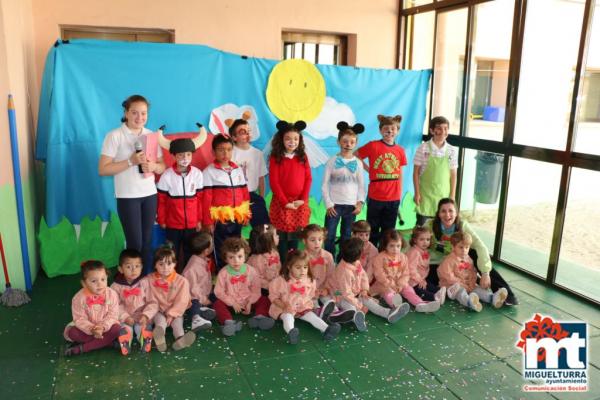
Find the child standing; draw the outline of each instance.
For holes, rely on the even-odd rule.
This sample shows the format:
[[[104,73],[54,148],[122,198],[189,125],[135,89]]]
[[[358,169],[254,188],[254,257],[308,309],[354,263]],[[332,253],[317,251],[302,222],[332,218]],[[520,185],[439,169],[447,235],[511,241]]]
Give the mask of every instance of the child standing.
[[[327,211],[325,219],[325,226],[327,233],[325,248],[335,259],[336,249],[335,242],[338,224],[341,218],[340,243],[348,239],[351,235],[351,227],[356,217],[361,211],[365,200],[364,177],[364,171],[362,163],[352,154],[357,142],[357,134],[364,132],[364,126],[360,123],[350,127],[347,122],[342,121],[337,124],[338,131],[338,143],[340,147],[340,152],[329,160],[326,165],[322,186],[322,194]]]
[[[177,351],[190,346],[194,343],[196,336],[193,331],[184,332],[183,323],[183,314],[190,305],[190,290],[188,280],[175,272],[176,262],[175,253],[171,248],[164,246],[157,249],[154,256],[154,264],[155,272],[146,277],[153,297],[158,302],[158,311],[154,318],[155,327],[153,333],[155,344],[159,352],[165,352],[167,348],[165,334],[167,327],[171,326],[175,340],[172,346],[173,350]]]
[[[415,293],[425,300],[430,301],[436,300],[443,306],[446,296],[446,288],[437,286],[428,280],[430,272],[429,259],[430,261],[429,249],[431,242],[432,231],[429,228],[417,226],[413,230],[410,242],[411,247],[406,254],[410,271],[410,276],[409,285],[414,288]]]
[[[455,195],[458,163],[457,158],[457,149],[445,141],[448,135],[449,122],[444,116],[438,116],[431,119],[429,126],[430,140],[421,144],[415,153],[413,179],[415,195],[414,200],[417,207],[417,225],[423,225],[427,220],[435,217],[439,200],[448,197],[454,199]]]
[[[367,275],[360,263],[360,256],[362,251],[363,243],[359,238],[351,238],[342,243],[340,248],[342,260],[338,265],[330,278],[330,284],[335,294],[342,309],[352,309],[356,311],[354,321],[356,326],[359,331],[366,331],[365,313],[370,311],[379,316],[386,319],[389,323],[395,323],[407,313],[409,308],[407,304],[392,309],[381,306],[378,301],[369,296],[369,284]]]
[[[441,304],[437,301],[426,302],[420,298],[409,284],[410,272],[406,256],[401,252],[403,245],[402,237],[397,230],[393,229],[385,232],[380,245],[381,251],[373,261],[374,282],[370,289],[370,293],[374,295],[380,295],[390,307],[401,306],[403,315],[409,312],[409,307],[407,303],[402,303],[402,296],[415,307],[416,312],[436,312],[439,308]]]
[[[377,247],[381,236],[384,231],[395,228],[402,194],[402,167],[407,164],[407,160],[404,149],[395,143],[402,117],[398,115],[391,117],[378,115],[380,133],[383,140],[372,141],[357,150],[355,154],[361,159],[369,159],[368,169],[370,182],[368,191],[367,210],[367,220],[371,227],[370,241]]]
[[[113,341],[119,337],[120,325],[118,320],[119,310],[119,301],[118,294],[112,289],[107,287],[107,272],[103,262],[95,260],[87,260],[81,266],[82,277],[81,281],[82,289],[77,292],[73,298],[71,306],[73,321],[66,326],[64,332],[65,339],[73,343],[65,351],[65,356],[77,355],[106,347],[112,347]]]
[[[192,331],[196,332],[200,330],[209,329],[212,325],[211,321],[216,315],[215,311],[208,307],[211,303],[209,296],[212,291],[212,280],[210,264],[213,251],[212,236],[207,231],[197,232],[190,237],[190,247],[193,253],[181,275],[188,280],[190,288],[191,304],[190,312],[191,318],[191,327]]]
[[[373,283],[373,274],[372,261],[379,253],[376,247],[369,241],[371,229],[369,223],[365,220],[356,221],[352,226],[352,237],[357,237],[363,241],[363,247],[360,259],[361,264],[367,274],[369,279],[369,283]]]
[[[308,256],[304,251],[292,250],[289,254],[281,275],[273,280],[269,286],[269,297],[271,304],[269,311],[270,316],[275,319],[280,318],[283,322],[283,326],[290,344],[297,344],[299,339],[299,330],[294,325],[294,318],[302,319],[310,324],[323,333],[323,340],[328,341],[334,339],[341,330],[341,326],[337,322],[329,325],[313,312],[313,300],[316,296],[316,288],[315,283],[310,274]]]
[[[203,213],[203,227],[211,232],[214,232],[214,244],[216,251],[217,270],[224,265],[221,255],[221,247],[224,240],[230,237],[241,237],[242,226],[249,222],[251,215],[248,189],[243,170],[236,164],[231,161],[233,149],[233,140],[219,133],[213,138],[212,147],[216,159],[203,172],[204,176]]]
[[[247,119],[236,119],[229,128],[229,134],[232,138],[235,144],[233,150],[232,160],[242,168],[247,182],[250,199],[250,204],[252,216],[250,223],[252,226],[268,224],[270,223],[264,198],[265,192],[265,177],[268,173],[262,151],[250,145],[251,129]]]
[[[281,263],[277,247],[279,241],[279,237],[274,226],[269,224],[255,225],[250,233],[250,242],[251,256],[247,259],[247,264],[255,268],[259,274],[261,282],[261,291],[263,295],[267,296],[270,282],[279,275],[281,267]]]
[[[140,252],[134,249],[125,249],[120,254],[119,259],[118,272],[115,276],[111,288],[118,294],[120,302],[119,311],[119,319],[121,323],[120,340],[121,351],[124,356],[130,353],[134,332],[137,337],[142,352],[150,352],[152,339],[152,328],[151,323],[158,309],[158,305],[152,298],[147,280],[142,279],[142,257]]]
[[[297,121],[294,125],[282,120],[276,124],[278,130],[272,140],[272,150],[269,160],[269,179],[273,195],[270,205],[270,216],[273,224],[277,229],[280,237],[279,248],[280,259],[284,259],[289,248],[296,248],[298,241],[295,233],[305,227],[308,223],[310,215],[310,209],[308,205],[308,198],[312,179],[310,166],[305,151],[303,139],[301,132],[306,126],[305,121]]]
[[[261,294],[261,282],[258,272],[252,267],[245,263],[249,250],[249,246],[243,238],[231,238],[225,240],[222,247],[222,256],[227,264],[218,274],[214,292],[217,298],[214,305],[218,320],[222,327],[222,331],[225,336],[232,336],[241,329],[241,321],[235,321],[229,308],[233,308],[234,312],[249,315],[253,310],[255,315],[248,320],[250,328],[258,328],[262,330],[267,330],[273,327],[274,321],[268,314],[270,303],[267,297]]]
[[[508,295],[506,288],[500,288],[494,293],[489,289],[484,289],[477,284],[477,272],[471,259],[468,254],[472,240],[470,234],[460,231],[453,234],[450,239],[452,246],[452,252],[445,258],[437,269],[440,285],[447,288],[447,293],[449,298],[457,301],[462,305],[478,312],[482,310],[481,301],[488,303],[492,303],[495,308],[501,308]]]
[[[184,266],[192,255],[189,246],[189,239],[191,235],[202,227],[202,199],[203,179],[202,172],[197,168],[191,165],[193,153],[196,149],[196,143],[191,139],[187,138],[168,141],[161,136],[161,146],[169,145],[168,150],[174,157],[175,163],[162,174],[157,185],[158,197],[158,204],[157,221],[161,228],[166,229],[165,233],[167,240],[172,241],[177,259],[180,260],[180,248],[183,247]]]

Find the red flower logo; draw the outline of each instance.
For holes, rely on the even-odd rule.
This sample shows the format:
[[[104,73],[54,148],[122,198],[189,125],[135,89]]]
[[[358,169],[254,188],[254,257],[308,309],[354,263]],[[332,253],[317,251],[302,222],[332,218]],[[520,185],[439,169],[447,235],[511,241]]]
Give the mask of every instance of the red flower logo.
[[[555,323],[551,317],[542,317],[540,314],[536,314],[532,320],[525,323],[525,328],[520,333],[520,339],[516,346],[520,348],[525,352],[526,350],[526,339],[533,338],[539,340],[543,338],[553,338],[558,341],[569,336],[570,332],[563,330],[560,323]],[[538,362],[545,360],[545,349],[540,348],[537,355]]]

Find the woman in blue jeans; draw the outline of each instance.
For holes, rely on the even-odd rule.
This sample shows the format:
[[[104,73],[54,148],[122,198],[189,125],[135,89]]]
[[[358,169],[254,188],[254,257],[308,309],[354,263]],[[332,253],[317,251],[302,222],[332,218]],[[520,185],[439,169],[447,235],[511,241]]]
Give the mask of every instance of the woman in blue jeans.
[[[157,193],[154,174],[161,174],[165,169],[160,148],[158,148],[156,162],[148,161],[144,152],[139,150],[144,136],[153,132],[145,127],[148,115],[149,102],[142,96],[138,95],[132,95],[123,102],[124,114],[121,126],[108,133],[104,141],[99,162],[99,175],[104,176],[114,176],[114,189],[117,202],[117,211],[124,231],[127,247],[142,252],[145,274],[152,270],[152,230],[156,218],[157,202]]]
[[[365,198],[364,169],[361,161],[352,154],[357,142],[357,135],[364,131],[364,127],[361,123],[350,127],[346,122],[342,121],[337,124],[338,132],[338,143],[340,147],[340,152],[329,160],[326,165],[322,186],[323,199],[327,208],[325,223],[327,234],[325,242],[325,249],[332,254],[335,260],[335,242],[338,225],[341,219],[340,241],[343,242],[351,237],[351,227],[356,217],[361,211]]]

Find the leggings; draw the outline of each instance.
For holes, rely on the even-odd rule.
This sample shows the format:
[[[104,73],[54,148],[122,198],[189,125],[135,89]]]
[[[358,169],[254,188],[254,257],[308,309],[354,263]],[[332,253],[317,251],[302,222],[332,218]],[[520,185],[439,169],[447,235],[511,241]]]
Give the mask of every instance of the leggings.
[[[328,328],[328,324],[326,323],[313,312],[309,311],[298,317],[297,318],[305,321],[309,323],[314,327],[323,333]],[[289,333],[290,330],[294,328],[294,324],[295,320],[293,315],[290,313],[281,313],[280,318],[283,322],[283,327],[285,332]]]
[[[157,194],[140,198],[117,198],[117,210],[125,235],[127,248],[135,249],[142,253],[144,269],[144,273],[147,274],[153,270],[152,250],[152,233],[157,211]]]
[[[67,335],[73,342],[82,344],[82,350],[84,353],[106,347],[112,347],[112,343],[119,336],[120,328],[120,324],[113,324],[109,330],[104,333],[101,339],[96,338],[92,335],[89,335],[73,325],[68,331]]]
[[[174,338],[177,339],[183,336],[185,332],[183,328],[183,317],[178,317],[173,319],[170,325],[172,329]],[[154,322],[157,327],[161,327],[166,330],[168,326],[166,317],[163,313],[159,312],[154,316]]]

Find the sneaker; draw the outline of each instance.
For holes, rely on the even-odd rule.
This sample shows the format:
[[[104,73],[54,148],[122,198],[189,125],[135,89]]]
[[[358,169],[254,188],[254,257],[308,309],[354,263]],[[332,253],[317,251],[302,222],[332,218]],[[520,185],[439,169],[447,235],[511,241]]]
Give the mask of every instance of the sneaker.
[[[274,326],[275,322],[272,318],[260,315],[256,315],[258,316],[251,317],[248,321],[249,327],[253,329],[268,330],[272,328]]]
[[[443,286],[435,293],[434,298],[435,300],[439,302],[440,306],[444,304],[445,302],[447,291],[446,287],[443,287]]]
[[[364,312],[360,311],[356,311],[353,320],[354,323],[356,328],[359,332],[363,332],[367,330],[367,329]]]
[[[155,344],[157,348],[160,352],[165,352],[167,349],[166,341],[165,336],[165,331],[164,327],[156,326],[153,331],[153,333],[152,333]]]
[[[400,307],[403,303],[403,299],[401,295],[397,293],[395,295],[394,293],[392,300],[392,304],[396,307]]]
[[[175,341],[172,346],[172,347],[174,351],[178,351],[188,347],[192,345],[196,339],[196,335],[193,331],[189,331],[184,334],[184,335],[177,339]]]
[[[322,320],[326,321],[329,317],[335,310],[336,306],[335,307],[335,302],[332,300],[328,300],[320,309],[318,315]]]
[[[83,353],[83,344],[75,343],[70,343],[67,347],[64,352],[64,355],[68,357],[76,355],[79,355]]]
[[[415,307],[415,311],[418,312],[425,312],[423,313],[430,312],[435,312],[439,310],[440,306],[440,302],[436,300],[437,301],[426,302],[418,304]]]
[[[299,340],[299,333],[300,335],[298,328],[293,327],[288,333],[288,339],[290,344],[297,344]]]
[[[201,307],[200,310],[200,316],[204,319],[210,321],[211,321],[216,317],[216,313],[214,309],[207,307]]]
[[[515,306],[520,304],[519,300],[517,298],[514,294],[512,295],[509,294],[504,303],[505,305],[510,306]]]
[[[402,305],[395,308],[391,310],[390,311],[388,315],[387,320],[389,323],[393,324],[395,323],[406,315],[407,315],[410,310],[410,307],[408,303],[403,303]]]
[[[500,308],[505,302],[508,296],[508,292],[506,288],[499,288],[493,295],[492,299],[492,303],[495,308]]]
[[[468,307],[477,312],[480,312],[482,309],[482,305],[480,302],[479,296],[475,293],[473,292],[469,294]]]
[[[191,328],[193,332],[197,332],[201,330],[206,330],[211,328],[213,324],[209,321],[208,321],[199,315],[195,315],[192,317]]]
[[[338,323],[343,324],[353,322],[356,312],[357,311],[350,309],[346,310],[343,310],[332,313],[327,320],[323,320],[326,322],[329,323]]]
[[[238,321],[230,320],[226,320],[224,324],[221,328],[222,332],[224,336],[234,336],[237,331],[238,331],[237,327]]]
[[[242,321],[235,321],[235,331],[238,332],[242,330],[243,325]]]
[[[151,325],[145,325],[147,326],[141,328],[140,337],[141,340],[140,345],[141,351],[147,353],[151,351],[151,346],[153,334],[152,335]]]
[[[328,328],[324,331],[323,336],[323,340],[326,341],[330,341],[336,338],[340,332],[341,330],[341,325],[338,323],[333,323],[328,326]]]
[[[131,327],[124,324],[120,329],[118,340],[120,346],[121,354],[123,355],[127,355],[130,353],[133,336],[133,333]]]

